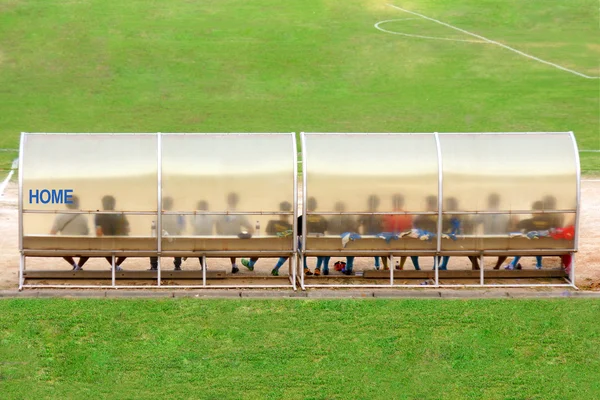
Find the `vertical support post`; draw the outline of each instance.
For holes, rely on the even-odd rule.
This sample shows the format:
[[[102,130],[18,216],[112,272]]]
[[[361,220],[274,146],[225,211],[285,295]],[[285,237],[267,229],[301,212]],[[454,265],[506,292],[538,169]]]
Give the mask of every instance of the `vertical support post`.
[[[296,275],[297,263],[297,253],[295,253],[290,257],[289,261],[292,267],[292,280],[293,290],[296,291],[297,289]]]
[[[158,178],[157,187],[157,221],[156,225],[157,239],[157,286],[161,286],[161,261],[162,239],[162,133],[158,131],[157,136],[157,180]]]
[[[574,135],[571,130],[570,134],[573,144],[576,166],[576,207],[575,226],[574,249],[575,251],[579,251],[578,250],[580,219],[581,195],[581,177],[580,160],[578,146]]]
[[[573,147],[576,165],[576,206],[575,227],[574,248],[574,252],[571,253],[571,266],[569,274],[569,278],[574,288],[576,288],[575,279],[575,254],[578,250],[580,223],[581,199],[581,170],[579,152],[577,142],[573,132],[571,130],[570,135],[573,143]]]
[[[289,259],[289,264],[294,290],[296,290],[296,272],[297,265],[295,261],[297,256],[298,248],[297,219],[298,221],[298,159],[297,155],[298,151],[297,146],[296,134],[292,131],[293,163],[293,191],[292,195],[293,201],[293,216],[292,227],[293,231],[292,236],[292,253]]]
[[[201,258],[202,276],[202,286],[205,287],[207,286],[206,281],[207,267],[206,260],[206,256],[204,253]]]
[[[116,286],[116,268],[115,255],[113,252],[111,255],[111,279],[112,287],[115,288]]]
[[[21,250],[20,257],[19,277],[19,289],[17,290],[21,291],[23,288],[24,280],[25,260],[25,256],[23,252]]]
[[[482,251],[480,254],[479,262],[480,270],[480,285],[483,286],[484,284],[484,255]]]
[[[24,233],[23,224],[23,178],[24,174],[23,167],[24,154],[23,153],[26,135],[23,131],[20,138],[18,174],[18,220],[19,250],[21,255],[19,277],[19,290],[23,290],[24,279],[23,279],[25,268],[25,259],[23,245],[23,237]]]
[[[575,264],[576,266],[575,259],[575,252],[571,253],[571,264],[569,272],[569,279],[573,287],[576,288],[575,277]]]
[[[388,264],[390,271],[390,286],[394,286],[394,273],[395,269],[394,262],[394,258],[393,254],[390,254],[388,258]]]
[[[437,254],[435,255],[434,256],[434,286],[437,287],[439,286],[439,259]]]
[[[435,136],[437,153],[438,163],[438,212],[437,231],[437,235],[436,254],[434,258],[435,278],[435,287],[439,286],[439,267],[438,256],[440,255],[441,249],[442,220],[443,214],[442,210],[443,208],[443,170],[441,150],[441,145],[438,131],[434,133]]]
[[[161,287],[161,257],[160,254],[157,258],[157,286]]]
[[[302,202],[302,242],[300,250],[301,257],[300,258],[300,263],[299,267],[301,280],[301,286],[302,290],[305,290],[304,277],[305,279],[303,265],[304,267],[304,260],[306,248],[307,224],[306,208],[307,190],[307,160],[306,137],[304,132],[301,132],[302,161],[303,173]]]
[[[302,290],[306,290],[304,281],[305,277],[303,269],[304,263],[304,257],[305,255],[301,252],[299,252],[299,255],[297,268],[299,272],[298,272],[300,276],[300,282],[301,288]]]

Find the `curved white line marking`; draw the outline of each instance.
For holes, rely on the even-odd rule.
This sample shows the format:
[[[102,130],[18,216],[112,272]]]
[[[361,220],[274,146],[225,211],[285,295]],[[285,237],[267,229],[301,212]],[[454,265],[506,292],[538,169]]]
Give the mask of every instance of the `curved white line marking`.
[[[453,39],[451,38],[438,37],[419,35],[393,31],[387,30],[379,26],[385,23],[407,20],[416,20],[419,18],[404,18],[402,19],[398,19],[386,20],[378,22],[374,25],[375,28],[383,32],[392,34],[418,38],[425,39],[437,40],[450,41],[462,42],[475,43],[487,43],[487,42],[480,40]]]
[[[491,44],[494,44],[528,58],[553,67],[566,72],[588,79],[600,79],[598,76],[590,76],[568,68],[559,65],[539,58],[523,52],[519,50],[501,43],[484,37],[454,26],[436,19],[426,16],[422,14],[407,10],[389,3],[389,6],[399,10],[422,18],[461,32],[479,39]]]

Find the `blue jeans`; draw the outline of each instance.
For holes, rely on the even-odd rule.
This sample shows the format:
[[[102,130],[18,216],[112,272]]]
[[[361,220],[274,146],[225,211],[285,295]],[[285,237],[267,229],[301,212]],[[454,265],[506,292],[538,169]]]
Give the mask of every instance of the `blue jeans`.
[[[438,268],[440,270],[446,270],[447,268],[448,261],[450,257],[448,256],[438,256],[438,263],[439,265],[441,259],[441,263]],[[418,256],[411,256],[411,260],[416,271],[421,269],[418,260]],[[435,262],[435,258],[434,256],[434,260]]]
[[[410,256],[412,262],[415,270],[419,270],[421,269],[419,264],[418,257],[419,256]]]
[[[321,266],[324,271],[328,271],[329,267],[330,256],[318,256],[317,259],[317,267],[315,268],[321,269]]]
[[[521,256],[516,256],[510,264],[515,268],[518,262],[521,258]],[[535,256],[536,260],[536,266],[541,267],[542,265],[542,256]]]

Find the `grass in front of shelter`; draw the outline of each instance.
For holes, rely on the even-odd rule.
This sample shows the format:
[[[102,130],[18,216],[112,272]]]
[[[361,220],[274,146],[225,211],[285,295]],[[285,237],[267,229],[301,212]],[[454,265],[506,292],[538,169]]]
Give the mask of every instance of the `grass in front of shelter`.
[[[538,300],[253,300],[201,300],[195,299],[135,300],[4,299],[0,303],[0,390],[3,399],[34,398],[200,398],[344,399],[351,398],[538,399],[553,398],[590,399],[600,392],[600,355],[598,351],[600,303],[594,300],[570,299]]]

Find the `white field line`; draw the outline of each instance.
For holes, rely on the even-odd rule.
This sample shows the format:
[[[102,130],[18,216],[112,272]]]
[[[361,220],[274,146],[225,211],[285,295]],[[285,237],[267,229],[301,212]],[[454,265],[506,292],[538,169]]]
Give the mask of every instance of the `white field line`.
[[[4,195],[4,191],[14,173],[14,172],[18,167],[18,159],[14,159],[12,164],[11,169],[8,175],[0,185],[0,197],[1,199]]]
[[[600,153],[600,150],[579,150],[580,153],[584,152],[587,153]]]
[[[0,185],[0,197],[1,199],[4,195],[4,191],[13,174],[14,174],[14,169],[12,169],[9,173],[8,175]]]
[[[412,34],[409,34],[401,32],[391,31],[384,28],[380,27],[380,24],[391,22],[407,20],[415,20],[419,18],[404,18],[402,19],[396,19],[380,21],[374,25],[375,28],[383,32],[392,34],[425,39],[439,40],[450,41],[462,42],[475,43],[488,43],[481,40],[472,40],[458,39],[439,37],[428,36]]]
[[[390,6],[404,12],[421,17],[422,18],[439,24],[479,39],[491,44],[494,44],[528,58],[553,67],[587,79],[600,79],[600,77],[586,75],[551,62],[543,60],[537,57],[533,56],[511,47],[498,42],[470,32],[433,18],[411,11],[399,7],[392,4],[387,4]]]

